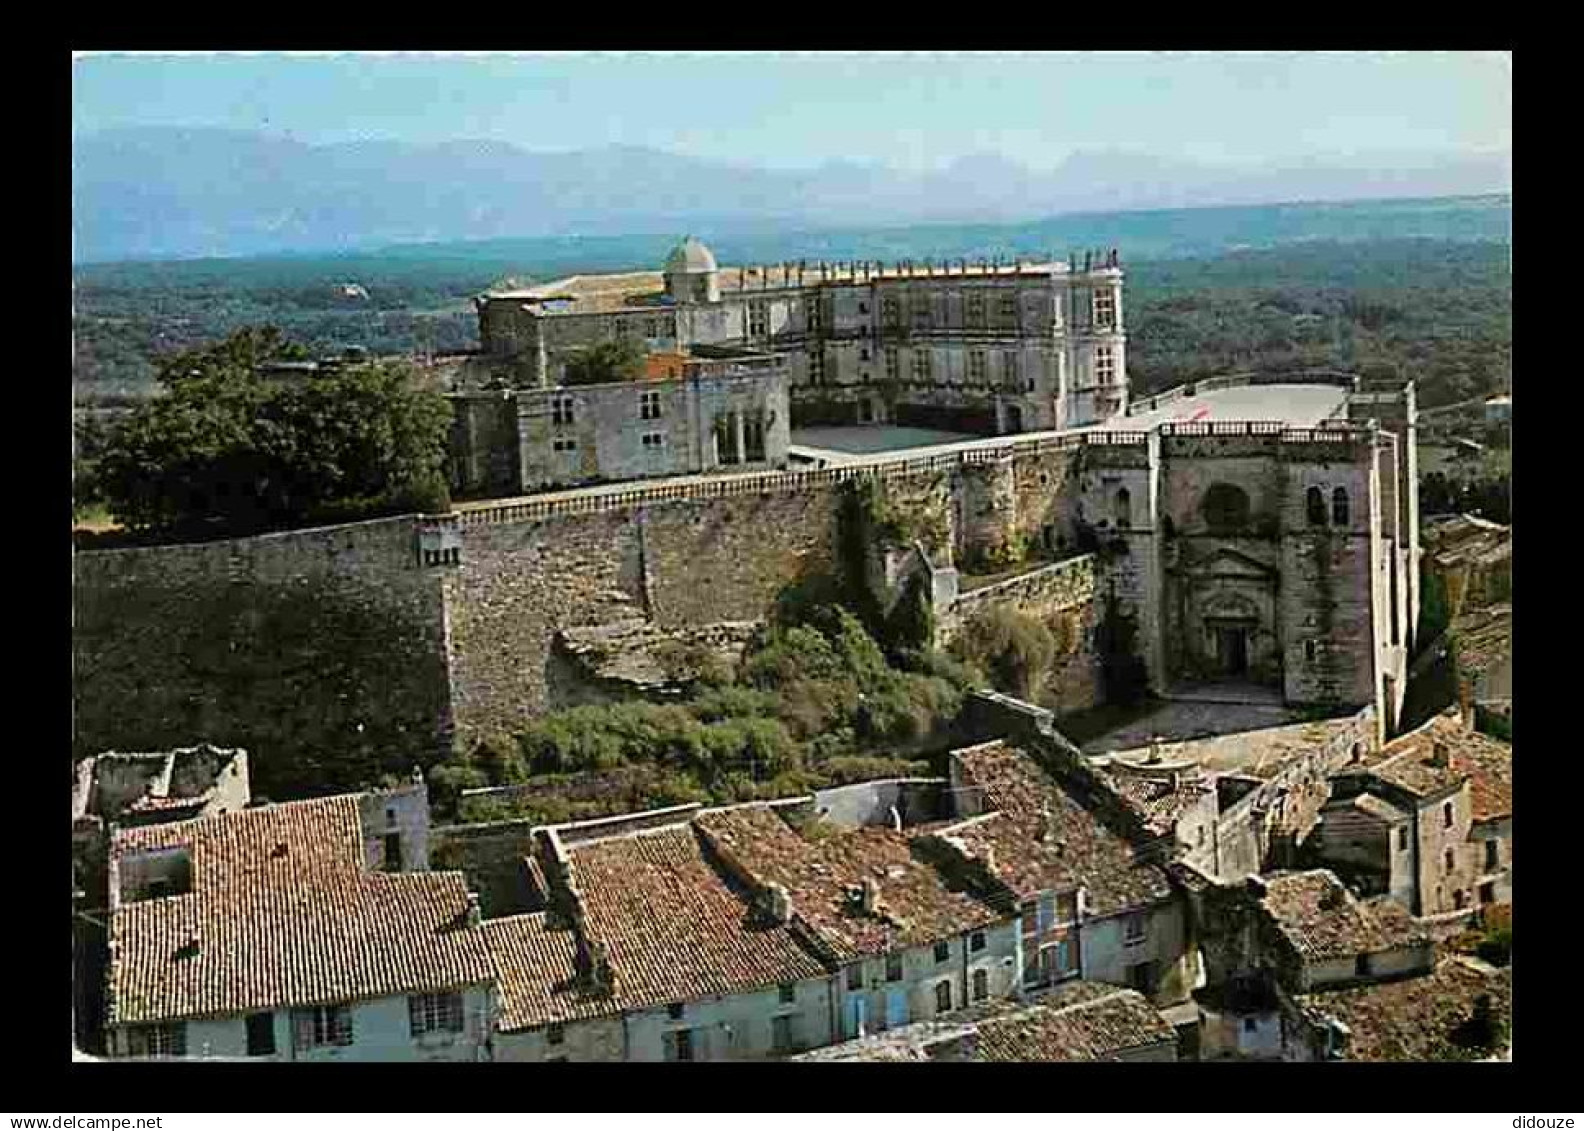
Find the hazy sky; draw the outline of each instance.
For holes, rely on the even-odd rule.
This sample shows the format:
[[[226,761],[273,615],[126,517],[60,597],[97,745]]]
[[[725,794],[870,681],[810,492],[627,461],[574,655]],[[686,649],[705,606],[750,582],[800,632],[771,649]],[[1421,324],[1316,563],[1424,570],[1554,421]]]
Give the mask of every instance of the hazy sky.
[[[407,55],[377,54],[87,55],[73,61],[74,131],[144,125],[220,126],[278,133],[311,143],[377,138],[422,142],[491,138],[535,150],[567,150],[617,143],[776,167],[805,167],[833,159],[873,161],[909,168],[935,167],[963,154],[1000,153],[1038,168],[1052,167],[1074,150],[1120,150],[1211,161],[1262,162],[1380,152],[1488,152],[1511,147],[1511,58],[1509,53],[1409,53],[1017,54],[991,53]]]

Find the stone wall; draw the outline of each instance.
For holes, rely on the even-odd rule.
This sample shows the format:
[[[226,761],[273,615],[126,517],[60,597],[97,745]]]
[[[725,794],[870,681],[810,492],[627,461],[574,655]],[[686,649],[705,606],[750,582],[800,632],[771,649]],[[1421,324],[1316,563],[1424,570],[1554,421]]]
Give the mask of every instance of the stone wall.
[[[110,749],[162,749],[201,742],[248,749],[255,796],[299,797],[312,788],[360,789],[391,773],[406,779],[414,764],[428,765],[449,751],[450,725],[440,573],[444,570],[419,566],[414,519],[395,518],[226,541],[80,553],[74,559],[74,751],[78,757]]]
[[[1097,593],[1101,566],[1094,555],[1085,555],[1038,568],[1003,581],[964,593],[938,618],[937,645],[943,647],[960,638],[973,618],[994,607],[1012,607],[1042,622],[1051,632],[1057,644],[1057,659],[1041,688],[1041,699],[1062,714],[1093,707],[1102,701],[1104,691],[1100,660],[1095,648],[1096,630],[1101,611]]]

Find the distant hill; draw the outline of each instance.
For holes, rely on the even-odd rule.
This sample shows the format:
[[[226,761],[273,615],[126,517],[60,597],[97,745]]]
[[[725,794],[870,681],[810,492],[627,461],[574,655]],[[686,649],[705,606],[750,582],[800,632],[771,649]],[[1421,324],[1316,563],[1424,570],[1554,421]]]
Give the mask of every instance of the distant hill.
[[[1131,153],[1077,152],[1053,170],[1035,170],[997,153],[963,157],[937,172],[914,174],[857,162],[834,162],[809,170],[775,170],[621,145],[566,153],[538,153],[503,143],[464,141],[422,145],[377,141],[315,146],[271,135],[214,129],[139,128],[82,135],[73,139],[74,262],[369,250],[392,245],[653,232],[668,240],[687,230],[718,239],[769,231],[822,231],[929,223],[1000,223],[1049,219],[1060,230],[1064,214],[1270,203],[1485,195],[1511,192],[1511,156],[1382,155],[1267,169],[1204,165]]]

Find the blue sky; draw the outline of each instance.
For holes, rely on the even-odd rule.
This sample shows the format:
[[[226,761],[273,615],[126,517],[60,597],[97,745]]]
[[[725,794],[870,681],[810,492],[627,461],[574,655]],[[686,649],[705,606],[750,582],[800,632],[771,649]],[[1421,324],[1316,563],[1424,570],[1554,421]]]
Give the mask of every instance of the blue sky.
[[[227,54],[77,56],[73,64],[74,131],[145,125],[215,126],[272,132],[315,144],[374,137],[415,142],[492,139],[534,150],[566,150],[625,143],[784,169],[852,159],[922,170],[969,154],[1000,153],[1037,168],[1051,168],[1073,151],[1118,150],[1193,160],[1250,164],[1380,153],[1486,153],[1511,147],[1511,56],[1506,53],[1150,53],[1140,54],[872,53],[788,54],[583,53],[546,55]]]

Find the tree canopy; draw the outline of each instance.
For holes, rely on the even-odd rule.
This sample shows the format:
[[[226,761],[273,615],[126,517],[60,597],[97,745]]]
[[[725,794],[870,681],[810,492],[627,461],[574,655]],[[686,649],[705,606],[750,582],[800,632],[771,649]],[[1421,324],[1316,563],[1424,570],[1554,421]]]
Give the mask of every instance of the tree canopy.
[[[120,522],[133,531],[230,534],[416,510],[433,511],[449,506],[445,472],[450,408],[439,392],[422,387],[411,368],[399,362],[361,363],[278,379],[260,371],[267,362],[302,360],[306,352],[270,327],[243,329],[215,345],[174,355],[161,366],[158,378],[165,393],[106,425],[93,426],[84,438],[85,465],[79,469],[79,495],[101,499]]]
[[[576,351],[566,360],[564,384],[570,386],[590,385],[635,380],[642,376],[645,354],[642,345],[633,341],[611,341],[601,343]]]

